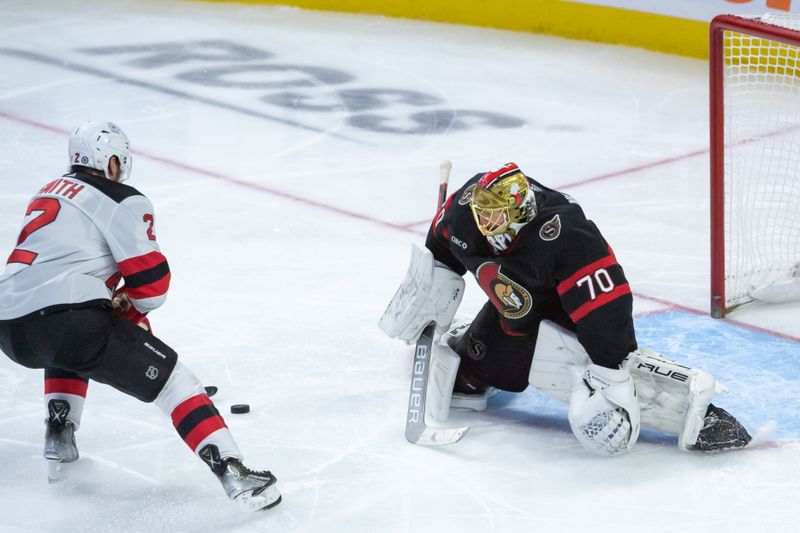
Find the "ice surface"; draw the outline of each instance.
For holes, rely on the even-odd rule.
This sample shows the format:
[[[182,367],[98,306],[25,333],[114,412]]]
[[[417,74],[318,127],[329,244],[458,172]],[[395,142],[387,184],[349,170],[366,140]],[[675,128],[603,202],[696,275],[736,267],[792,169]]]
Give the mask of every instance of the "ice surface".
[[[42,374],[0,359],[0,456],[4,477],[0,493],[0,531],[5,532],[433,532],[795,532],[794,508],[800,494],[800,430],[797,419],[800,372],[800,306],[786,305],[741,309],[724,323],[703,317],[708,305],[707,68],[703,61],[540,36],[438,24],[235,4],[0,0],[0,249],[11,251],[29,195],[66,167],[66,131],[82,119],[114,119],[128,132],[136,150],[130,183],[148,195],[156,207],[157,235],[174,273],[169,302],[150,316],[155,331],[206,384],[220,387],[214,399],[253,468],[270,468],[278,477],[285,501],[269,513],[244,515],[227,501],[216,481],[177,437],[167,417],[103,385],[91,384],[77,441],[82,455],[67,481],[48,486],[41,450],[43,434]],[[631,455],[605,460],[586,453],[569,432],[564,408],[533,392],[497,395],[484,414],[452,413],[452,423],[472,426],[461,443],[441,449],[414,447],[402,438],[412,350],[383,336],[375,324],[405,271],[411,242],[421,242],[437,196],[438,163],[453,159],[453,188],[480,171],[513,160],[536,179],[574,195],[609,238],[634,288],[640,343],[714,372],[732,391],[718,403],[739,415],[751,430],[776,421],[773,439],[759,449],[708,456],[679,452],[671,439],[645,433]],[[474,313],[485,299],[470,280],[462,310]],[[228,414],[233,403],[251,404],[249,415]]]

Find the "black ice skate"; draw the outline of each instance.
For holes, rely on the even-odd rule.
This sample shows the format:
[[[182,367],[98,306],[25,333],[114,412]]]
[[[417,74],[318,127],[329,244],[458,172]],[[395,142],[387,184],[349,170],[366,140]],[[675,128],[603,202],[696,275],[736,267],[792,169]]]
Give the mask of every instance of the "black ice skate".
[[[745,447],[751,441],[751,437],[743,426],[731,415],[723,409],[709,404],[702,429],[699,433],[694,449],[700,451],[713,452]]]
[[[279,504],[282,499],[276,484],[277,480],[270,471],[253,471],[247,468],[236,458],[221,458],[217,447],[213,445],[207,445],[200,450],[200,456],[209,466],[220,481],[229,498],[242,505],[249,510],[254,511],[269,509]]]
[[[51,400],[48,404],[48,417],[46,425],[44,456],[48,461],[48,478],[51,483],[65,479],[66,472],[62,464],[75,462],[79,458],[79,454],[75,441],[75,428],[73,422],[66,419],[70,409],[69,403],[64,400]]]

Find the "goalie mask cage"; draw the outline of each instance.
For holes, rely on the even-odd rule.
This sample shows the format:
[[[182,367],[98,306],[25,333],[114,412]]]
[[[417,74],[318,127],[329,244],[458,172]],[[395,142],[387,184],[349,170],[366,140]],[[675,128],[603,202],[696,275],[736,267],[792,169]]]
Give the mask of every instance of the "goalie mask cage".
[[[710,120],[711,142],[711,315],[719,318],[735,307],[753,300],[753,292],[797,275],[800,256],[800,15],[770,14],[752,18],[724,15],[714,18],[710,28]]]

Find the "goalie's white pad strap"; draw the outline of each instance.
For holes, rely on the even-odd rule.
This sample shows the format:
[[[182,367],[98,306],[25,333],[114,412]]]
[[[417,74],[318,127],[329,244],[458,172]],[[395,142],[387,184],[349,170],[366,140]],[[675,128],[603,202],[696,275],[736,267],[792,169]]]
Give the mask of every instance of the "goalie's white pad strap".
[[[498,393],[498,389],[489,386],[482,394],[473,394],[453,393],[450,404],[451,408],[464,409],[481,412],[486,410],[488,406],[488,399]]]
[[[590,451],[603,455],[616,455],[630,450],[638,438],[640,426],[640,406],[637,398],[633,380],[627,368],[611,369],[590,363],[583,372],[572,366],[572,387],[569,410],[569,423],[578,441]]]
[[[429,375],[426,385],[425,423],[431,425],[446,422],[449,416],[449,411],[451,403],[451,398],[457,373],[460,363],[460,357],[448,347],[434,344],[431,351]]]
[[[410,263],[406,276],[392,299],[379,323],[379,328],[391,337],[409,342],[414,341],[429,323],[436,322],[436,332],[442,333],[449,327],[463,296],[465,283],[462,277],[445,266],[436,264],[430,251],[412,244],[412,251]]]
[[[635,384],[640,404],[642,426],[678,436],[680,448],[684,450],[695,443],[709,403],[715,394],[728,392],[723,385],[718,384],[710,374],[701,370],[686,367],[652,350],[642,349],[630,353],[625,363]],[[573,332],[546,320],[541,322],[529,378],[530,383],[550,396],[565,403],[569,403],[572,382],[573,368],[583,369],[592,362]]]

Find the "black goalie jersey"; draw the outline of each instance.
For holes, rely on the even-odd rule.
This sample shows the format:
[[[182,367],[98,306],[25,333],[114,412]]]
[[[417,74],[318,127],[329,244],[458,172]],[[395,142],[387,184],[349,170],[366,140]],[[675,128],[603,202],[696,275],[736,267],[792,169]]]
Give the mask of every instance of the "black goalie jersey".
[[[477,227],[469,203],[474,185],[483,174],[478,174],[452,195],[436,215],[427,237],[426,245],[436,259],[460,274],[470,271],[499,312],[502,330],[509,336],[531,336],[534,344],[540,320],[549,319],[575,332],[594,363],[615,368],[636,345],[632,316],[632,294],[624,273],[613,252],[594,223],[586,218],[580,206],[568,196],[548,188],[528,178],[536,200],[536,216],[512,239],[506,234],[490,237],[484,236]]]

